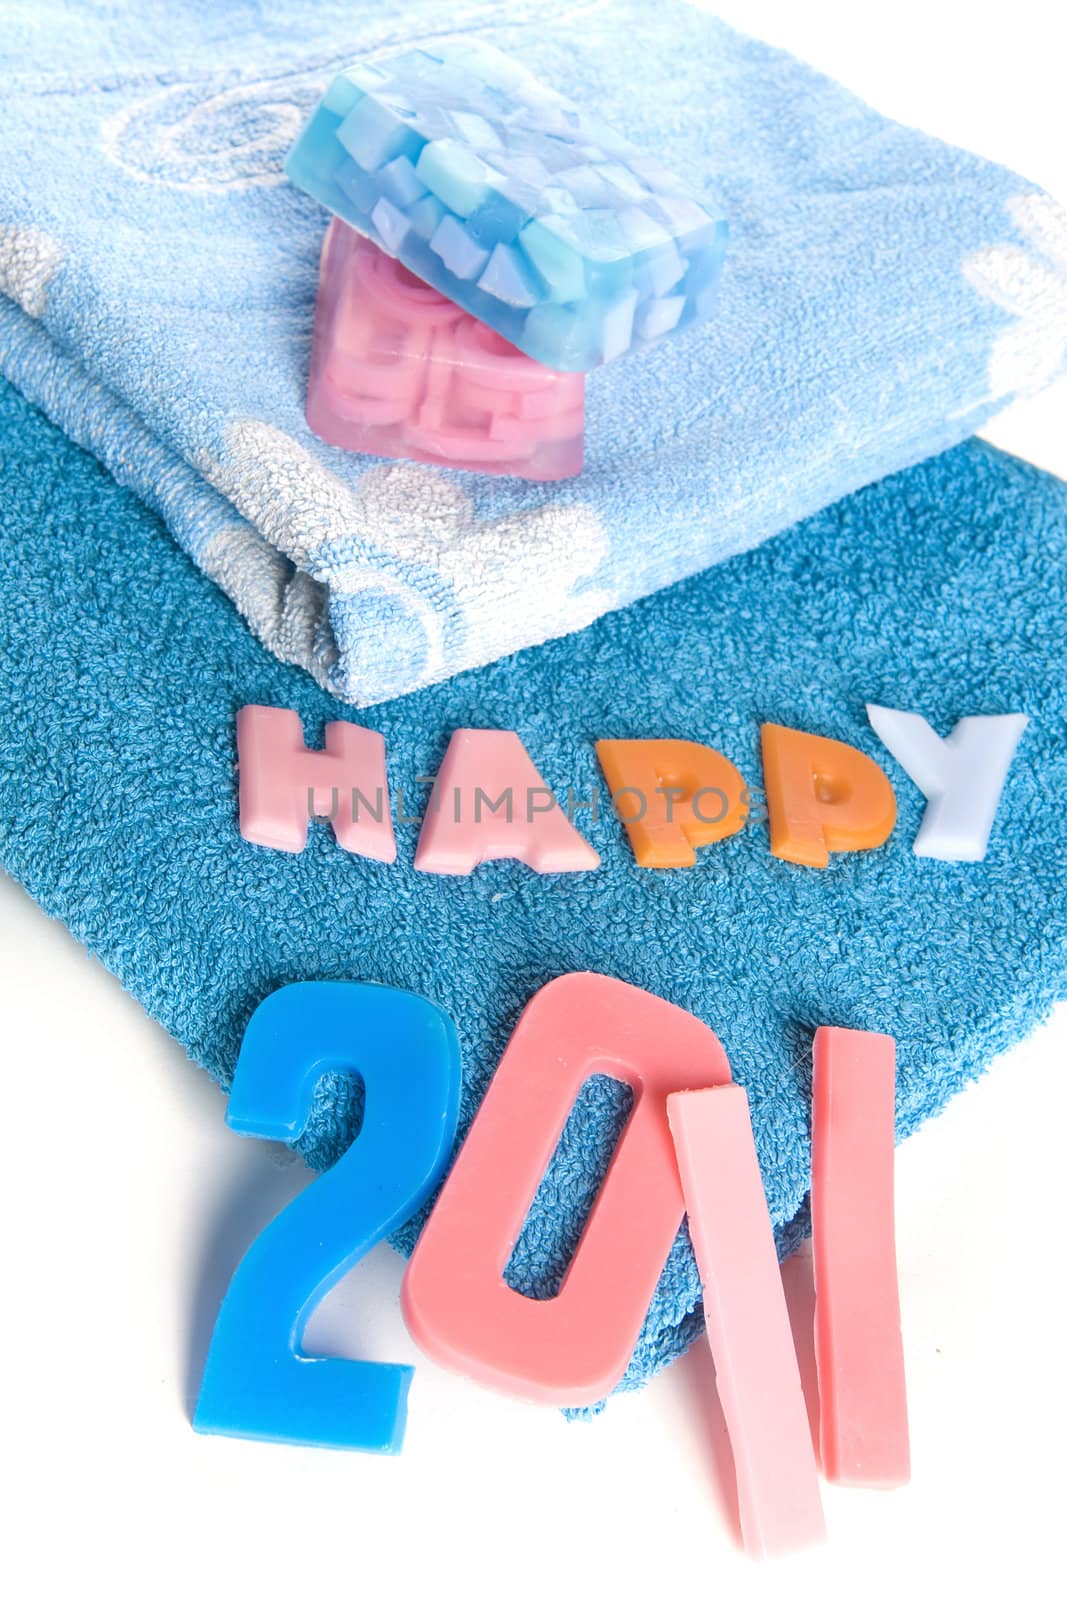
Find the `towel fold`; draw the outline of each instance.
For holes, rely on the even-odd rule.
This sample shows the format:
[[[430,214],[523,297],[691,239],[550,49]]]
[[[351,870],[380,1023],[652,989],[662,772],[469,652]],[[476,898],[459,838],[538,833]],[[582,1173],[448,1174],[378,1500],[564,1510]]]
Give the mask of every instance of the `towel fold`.
[[[1014,394],[1056,375],[1067,347],[1067,225],[1051,200],[1005,171],[889,121],[795,59],[738,35],[682,0],[455,4],[432,0],[270,0],[230,4],[17,0],[6,7],[0,59],[6,90],[0,154],[0,370],[164,518],[183,549],[226,590],[263,642],[345,700],[369,705],[562,633],[759,542],[850,491],[964,438]],[[309,434],[302,409],[324,211],[284,182],[281,163],[306,114],[339,66],[452,31],[487,37],[723,203],[732,230],[717,320],[594,374],[589,385],[586,471],[573,483],[547,486],[371,461],[329,448]]]
[[[456,726],[514,728],[559,799],[601,796],[600,813],[575,812],[602,865],[561,879],[501,861],[454,879],[413,870],[417,824],[398,820],[395,866],[345,855],[323,825],[297,856],[245,844],[236,821],[235,714],[246,702],[297,709],[310,745],[344,708],[254,641],[223,597],[182,555],[156,519],[2,383],[0,387],[0,863],[92,950],[196,1059],[227,1084],[250,1012],[275,987],[301,978],[380,980],[430,997],[456,1018],[465,1065],[461,1125],[467,1126],[523,1004],[552,976],[584,968],[623,978],[692,1011],[714,1029],[750,1099],[763,1178],[782,1251],[806,1225],[811,1030],[823,1023],[889,1032],[898,1040],[898,1133],[907,1134],[1067,994],[1067,485],[972,442],[852,496],[763,547],[563,638],[363,714],[385,737],[394,814],[410,820]],[[853,742],[884,767],[896,788],[900,817],[889,844],[812,871],[771,857],[765,823],[702,850],[691,869],[642,870],[607,804],[592,742],[599,738],[680,736],[710,743],[734,761],[754,791],[762,781],[758,727],[764,719]],[[922,713],[943,736],[962,715],[1021,711],[1031,718],[1008,774],[985,861],[966,865],[916,857],[911,848],[926,801],[870,729],[867,701]],[[507,1270],[519,1290],[551,1295],[575,1244],[626,1108],[619,1086],[595,1077],[581,1094]],[[626,1381],[645,1379],[699,1332],[697,1272],[684,1234],[670,1256]],[[301,1150],[319,1166],[335,1157],[352,1132],[350,1100],[323,1096]],[[62,1114],[65,1064],[39,1060],[19,1064],[41,1076],[42,1117],[29,1132],[47,1161],[49,1119]]]

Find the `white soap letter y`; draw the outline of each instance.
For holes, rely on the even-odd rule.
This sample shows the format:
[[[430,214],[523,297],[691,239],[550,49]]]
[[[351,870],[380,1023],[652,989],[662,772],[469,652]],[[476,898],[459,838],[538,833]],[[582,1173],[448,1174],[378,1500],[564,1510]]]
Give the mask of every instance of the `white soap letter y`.
[[[921,715],[867,704],[868,719],[876,734],[929,801],[913,846],[915,854],[951,861],[978,861],[984,858],[992,825],[1011,761],[1029,718],[1022,714],[963,716],[944,740]]]

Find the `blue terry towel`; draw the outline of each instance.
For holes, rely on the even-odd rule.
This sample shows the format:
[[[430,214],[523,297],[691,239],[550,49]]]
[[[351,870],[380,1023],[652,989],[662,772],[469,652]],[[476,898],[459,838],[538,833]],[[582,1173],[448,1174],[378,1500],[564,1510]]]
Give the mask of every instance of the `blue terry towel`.
[[[809,1168],[808,1124],[810,1033],[820,1022],[888,1031],[899,1040],[898,1128],[908,1134],[1067,992],[1067,485],[972,442],[845,499],[778,539],[569,636],[373,710],[363,719],[387,736],[390,787],[415,811],[416,775],[433,771],[455,726],[515,728],[557,795],[598,783],[594,738],[674,735],[712,743],[759,785],[758,724],[764,719],[851,741],[883,763],[896,788],[901,816],[888,846],[809,871],[772,858],[762,823],[701,852],[692,870],[641,871],[610,811],[581,824],[603,858],[600,870],[553,879],[503,861],[456,880],[413,872],[416,826],[398,824],[399,862],[390,868],[342,853],[324,826],[295,857],[245,844],[236,831],[234,717],[245,702],[298,708],[310,742],[344,709],[304,674],[269,655],[146,509],[5,386],[0,392],[0,862],[92,949],[196,1059],[226,1084],[252,1008],[277,985],[308,978],[381,980],[432,997],[457,1019],[465,1064],[462,1123],[466,1126],[523,1004],[549,977],[580,968],[613,974],[688,1008],[714,1028],[751,1100],[764,1182],[782,1248],[802,1229]],[[1008,776],[986,861],[954,865],[914,856],[911,846],[925,802],[867,727],[865,700],[921,712],[944,734],[962,714],[1025,711],[1031,719]],[[593,1080],[581,1096],[513,1259],[510,1281],[528,1291],[551,1293],[577,1236],[618,1126],[621,1099],[607,1080]],[[697,1330],[698,1277],[684,1236],[668,1264],[628,1376],[636,1384],[681,1350]],[[302,1150],[313,1163],[331,1160],[350,1132],[348,1100],[323,1095]]]
[[[1050,200],[1010,173],[889,121],[795,59],[742,37],[682,0],[465,4],[449,0],[236,0],[219,7],[192,0],[10,0],[0,32],[0,292],[0,370],[163,516],[182,546],[226,591],[268,647],[347,700],[368,705],[563,633],[765,539],[849,492],[965,438],[1011,396],[1055,374],[1067,347],[1067,222]],[[341,65],[452,31],[485,36],[721,200],[732,227],[717,321],[595,374],[589,385],[587,470],[572,484],[549,486],[370,462],[321,445],[305,427],[302,404],[324,211],[284,182],[281,160],[316,98]]]

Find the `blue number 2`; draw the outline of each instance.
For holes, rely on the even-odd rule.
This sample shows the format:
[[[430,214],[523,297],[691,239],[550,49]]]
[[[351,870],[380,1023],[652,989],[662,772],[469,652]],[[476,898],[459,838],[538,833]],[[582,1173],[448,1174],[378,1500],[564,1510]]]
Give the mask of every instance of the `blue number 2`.
[[[365,1087],[365,1108],[359,1134],[343,1156],[285,1209],[250,1246],[232,1281],[217,1320],[193,1421],[198,1432],[392,1453],[401,1447],[411,1366],[306,1357],[299,1346],[311,1312],[324,1295],[372,1246],[408,1219],[428,1197],[442,1174],[453,1146],[458,1110],[460,1063],[457,1036],[449,1016],[430,1002],[407,992],[364,982],[318,982],[289,984],[259,1004],[243,1037],[226,1120],[241,1135],[292,1142],[306,1126],[316,1085],[328,1072],[358,1074]]]

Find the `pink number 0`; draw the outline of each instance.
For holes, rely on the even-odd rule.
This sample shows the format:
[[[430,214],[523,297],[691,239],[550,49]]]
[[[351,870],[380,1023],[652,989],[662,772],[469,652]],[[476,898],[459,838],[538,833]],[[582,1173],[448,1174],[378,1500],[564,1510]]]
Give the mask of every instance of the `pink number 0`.
[[[401,1300],[409,1329],[422,1349],[441,1364],[507,1391],[558,1405],[582,1405],[600,1400],[614,1388],[626,1369],[673,1240],[683,1220],[684,1202],[666,1112],[667,1094],[729,1083],[730,1067],[716,1035],[689,1013],[618,980],[582,972],[554,979],[533,998],[519,1020],[455,1166],[416,1247],[405,1277]],[[525,1218],[582,1083],[595,1072],[610,1075],[633,1086],[634,1106],[560,1291],[554,1299],[536,1302],[509,1288],[502,1276]]]

